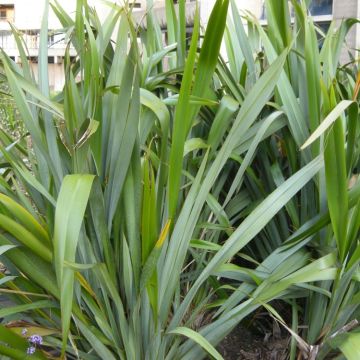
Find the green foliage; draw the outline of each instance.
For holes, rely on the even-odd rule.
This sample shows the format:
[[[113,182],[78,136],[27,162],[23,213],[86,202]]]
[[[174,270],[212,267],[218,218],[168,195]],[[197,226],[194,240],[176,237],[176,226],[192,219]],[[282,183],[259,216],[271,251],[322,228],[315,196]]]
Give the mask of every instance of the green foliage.
[[[64,58],[65,84],[62,92],[53,96],[49,92],[46,63],[48,1],[45,8],[41,36],[38,83],[33,79],[19,35],[15,34],[24,65],[21,69],[2,51],[1,58],[6,78],[28,138],[17,138],[1,131],[0,228],[0,257],[10,273],[0,275],[0,290],[12,304],[2,310],[0,354],[19,359],[28,346],[21,329],[34,329],[44,337],[44,346],[36,350],[36,358],[63,357],[70,359],[200,359],[208,355],[222,359],[215,347],[239,322],[263,305],[280,322],[280,316],[269,303],[276,299],[292,306],[293,324],[287,327],[293,336],[291,358],[296,359],[296,342],[314,345],[300,348],[310,356],[314,348],[323,359],[333,346],[346,354],[357,334],[337,338],[344,326],[359,317],[360,206],[358,100],[360,80],[356,63],[343,66],[338,65],[343,40],[354,21],[345,21],[334,34],[326,35],[322,49],[318,50],[316,27],[306,13],[306,4],[293,1],[296,21],[292,27],[286,0],[266,0],[268,23],[266,30],[249,13],[241,17],[233,1],[231,6],[232,18],[227,24],[228,0],[217,0],[199,49],[200,25],[197,9],[189,49],[185,37],[185,1],[180,1],[178,19],[172,1],[166,1],[168,43],[163,47],[161,31],[150,4],[146,17],[147,29],[135,27],[130,8],[109,4],[111,10],[103,24],[84,0],[78,0],[75,19],[70,18],[57,1],[51,5],[78,56],[71,62],[69,47]],[[224,33],[228,62],[218,54]],[[298,330],[297,324],[306,326],[306,330]]]

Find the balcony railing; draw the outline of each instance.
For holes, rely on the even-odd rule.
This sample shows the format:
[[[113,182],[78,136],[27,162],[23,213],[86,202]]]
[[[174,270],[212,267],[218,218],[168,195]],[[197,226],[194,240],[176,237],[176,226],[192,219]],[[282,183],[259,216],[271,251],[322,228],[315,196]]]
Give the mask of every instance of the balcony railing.
[[[14,22],[14,17],[12,16],[0,16],[0,21],[3,22]]]
[[[14,38],[10,31],[5,31],[0,33],[0,47],[6,50],[16,50],[17,46]],[[67,44],[63,36],[56,35],[52,35],[48,37],[48,48],[56,50],[66,50]],[[38,50],[40,45],[40,41],[39,34],[30,35],[25,33],[23,37],[24,42],[28,50],[33,52]]]

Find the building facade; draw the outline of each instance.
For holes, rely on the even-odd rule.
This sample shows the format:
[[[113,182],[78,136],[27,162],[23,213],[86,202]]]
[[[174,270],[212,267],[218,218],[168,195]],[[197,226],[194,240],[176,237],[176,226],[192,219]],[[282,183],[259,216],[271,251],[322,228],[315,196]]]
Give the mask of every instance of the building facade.
[[[29,59],[36,75],[37,61],[39,46],[39,38],[45,0],[0,0],[0,45],[14,61],[20,62],[20,58],[11,29],[12,24],[22,35],[28,51]],[[48,55],[50,87],[56,91],[62,89],[64,78],[62,62],[66,46],[63,35],[57,30],[62,28],[54,13],[50,9],[48,20],[49,33],[48,38]],[[345,18],[352,17],[360,18],[360,0],[312,0],[309,10],[315,21],[325,30],[333,19],[339,23]],[[264,0],[236,0],[240,7],[250,11],[264,23],[266,23],[266,15],[264,9]],[[201,21],[203,25],[206,25],[215,0],[199,0]],[[164,0],[153,0],[153,12],[162,26],[166,24]],[[360,42],[360,26],[356,25],[349,34],[347,40],[348,48],[353,49],[359,48]],[[139,22],[144,21],[144,16],[146,9],[146,0],[134,0],[134,19]],[[105,18],[110,9],[99,0],[87,0],[90,5],[95,6],[100,18]],[[76,7],[76,0],[61,0],[60,3],[70,16],[74,15]],[[186,0],[186,16],[190,23],[194,16],[196,5],[195,0]],[[346,61],[346,52],[343,60]]]
[[[0,0],[0,46],[15,62],[20,63],[21,61],[14,37],[12,33],[13,26],[22,36],[27,51],[28,58],[35,75],[37,74],[37,67],[39,48],[40,31],[41,27],[44,9],[45,0]],[[62,65],[66,47],[66,43],[63,34],[59,31],[61,25],[50,7],[48,19],[48,26],[49,30],[48,39],[48,64],[50,89],[56,91],[61,90],[64,82],[64,70]],[[76,1],[72,0],[60,0],[61,5],[69,15],[75,14]],[[104,17],[109,10],[105,6],[100,4],[97,0],[91,1],[89,3],[95,5],[98,9],[100,16]],[[70,49],[70,55],[75,55],[74,49]]]

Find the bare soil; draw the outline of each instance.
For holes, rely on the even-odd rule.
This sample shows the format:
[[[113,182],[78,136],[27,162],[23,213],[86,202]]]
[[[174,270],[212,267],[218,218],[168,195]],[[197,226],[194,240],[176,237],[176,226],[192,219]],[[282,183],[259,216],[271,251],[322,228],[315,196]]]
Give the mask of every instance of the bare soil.
[[[219,345],[217,350],[221,353],[225,360],[286,360],[288,355],[289,341],[289,336],[279,333],[265,334],[265,336],[256,335],[244,326],[237,326]]]

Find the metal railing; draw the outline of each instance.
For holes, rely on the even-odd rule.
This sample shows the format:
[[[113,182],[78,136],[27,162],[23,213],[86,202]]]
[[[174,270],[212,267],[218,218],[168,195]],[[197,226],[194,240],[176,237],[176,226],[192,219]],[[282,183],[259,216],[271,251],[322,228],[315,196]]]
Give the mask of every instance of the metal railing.
[[[16,43],[14,38],[9,31],[4,34],[0,34],[0,47],[5,50],[7,49],[12,50],[17,48]],[[23,34],[23,39],[26,46],[28,50],[38,50],[40,45],[39,35],[33,35]],[[48,49],[65,49],[67,45],[64,38],[56,39],[49,37],[48,42]]]

